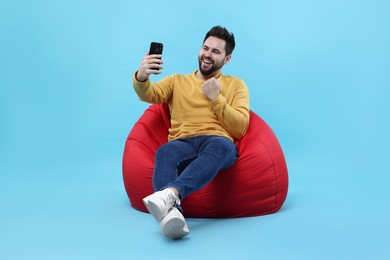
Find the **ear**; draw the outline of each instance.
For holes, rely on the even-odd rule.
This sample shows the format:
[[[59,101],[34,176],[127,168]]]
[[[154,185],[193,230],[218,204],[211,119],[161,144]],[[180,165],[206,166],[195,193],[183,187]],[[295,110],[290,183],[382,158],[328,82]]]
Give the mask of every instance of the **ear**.
[[[224,60],[224,64],[226,64],[230,61],[231,57],[231,54],[230,54],[226,56]]]

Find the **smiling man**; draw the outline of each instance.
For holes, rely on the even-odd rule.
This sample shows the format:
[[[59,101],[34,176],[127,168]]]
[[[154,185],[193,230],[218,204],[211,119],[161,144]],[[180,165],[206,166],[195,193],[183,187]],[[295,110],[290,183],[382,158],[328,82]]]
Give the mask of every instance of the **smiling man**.
[[[232,76],[223,75],[221,71],[224,65],[230,61],[235,45],[234,35],[221,26],[215,26],[206,34],[198,59],[200,68],[191,74],[183,75],[175,74],[167,77],[153,84],[148,77],[152,74],[160,74],[163,67],[162,55],[153,54],[145,56],[138,71],[133,76],[134,89],[141,100],[151,103],[168,103],[171,117],[171,126],[169,130],[168,142],[158,149],[155,156],[155,165],[153,175],[153,187],[155,192],[142,200],[150,213],[160,224],[161,232],[168,238],[177,239],[188,235],[189,229],[182,214],[181,201],[190,194],[204,187],[217,175],[219,171],[230,167],[236,162],[238,155],[234,140],[242,138],[246,133],[249,123],[249,96],[247,87],[243,80]]]

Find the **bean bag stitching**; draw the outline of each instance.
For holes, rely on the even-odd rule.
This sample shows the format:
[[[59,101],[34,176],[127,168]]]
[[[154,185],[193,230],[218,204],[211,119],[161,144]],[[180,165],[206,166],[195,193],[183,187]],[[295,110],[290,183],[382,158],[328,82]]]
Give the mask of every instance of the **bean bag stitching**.
[[[145,147],[151,154],[155,154],[157,152],[152,150],[154,149],[151,148],[141,141],[135,138],[130,137],[132,138],[127,140],[132,141],[142,145],[142,147]]]
[[[271,153],[266,145],[262,141],[257,138],[259,141],[263,146],[266,150],[272,162],[272,166],[274,175],[275,176],[276,184],[276,191],[274,197],[275,195],[275,200],[273,210],[274,212],[276,208],[278,203],[277,203],[279,199],[278,197],[279,189],[279,181],[278,174],[276,172],[276,168],[274,160]]]

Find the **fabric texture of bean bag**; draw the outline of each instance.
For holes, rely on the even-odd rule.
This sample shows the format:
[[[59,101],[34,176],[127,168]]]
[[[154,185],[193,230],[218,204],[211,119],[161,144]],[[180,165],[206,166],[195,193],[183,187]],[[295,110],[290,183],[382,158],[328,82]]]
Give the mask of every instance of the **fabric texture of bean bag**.
[[[258,216],[277,212],[282,206],[286,198],[288,189],[288,173],[285,158],[278,140],[270,127],[254,112],[250,110],[250,118],[249,129],[243,138],[235,141],[239,152],[239,157],[234,166],[220,172],[207,186],[183,199],[182,204],[183,211],[185,217],[213,218]],[[141,199],[153,193],[152,178],[154,163],[154,156],[157,149],[167,141],[170,118],[168,106],[164,105],[151,105],[137,121],[129,134],[125,144],[122,165],[124,185],[132,207],[143,212],[147,211]]]

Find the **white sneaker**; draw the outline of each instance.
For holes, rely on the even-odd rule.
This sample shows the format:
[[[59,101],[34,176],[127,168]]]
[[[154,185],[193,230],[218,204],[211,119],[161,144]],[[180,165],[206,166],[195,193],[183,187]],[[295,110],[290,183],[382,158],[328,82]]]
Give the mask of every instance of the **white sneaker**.
[[[168,214],[168,211],[176,205],[180,205],[180,200],[178,196],[170,189],[164,189],[164,190],[156,192],[144,198],[143,201],[150,214],[154,216],[155,219],[159,222],[161,222],[164,217]]]
[[[161,222],[160,227],[161,231],[163,235],[171,239],[175,240],[183,237],[189,234],[189,229],[185,221],[184,217],[179,210],[175,207],[173,207],[163,219]]]

